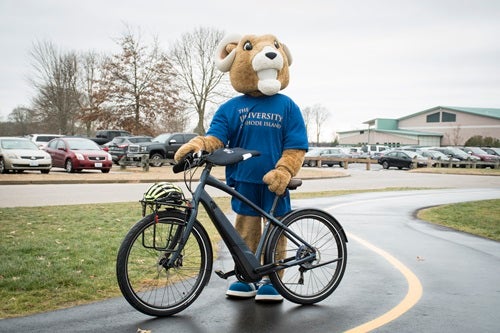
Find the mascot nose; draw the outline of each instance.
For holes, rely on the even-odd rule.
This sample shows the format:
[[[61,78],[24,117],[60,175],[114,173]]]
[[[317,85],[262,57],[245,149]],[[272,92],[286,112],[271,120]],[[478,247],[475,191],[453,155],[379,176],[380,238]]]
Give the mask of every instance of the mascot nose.
[[[264,54],[267,55],[265,56],[272,60],[278,55],[274,52],[268,52]]]

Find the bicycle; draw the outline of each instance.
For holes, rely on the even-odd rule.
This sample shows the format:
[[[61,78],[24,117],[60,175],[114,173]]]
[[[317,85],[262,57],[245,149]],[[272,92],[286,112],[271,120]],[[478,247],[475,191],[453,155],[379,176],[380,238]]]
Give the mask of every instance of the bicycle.
[[[235,264],[234,270],[228,272],[216,271],[217,276],[226,279],[232,275],[242,282],[255,283],[267,275],[275,288],[285,299],[298,304],[311,304],[319,302],[331,295],[340,283],[346,268],[347,252],[347,237],[339,222],[327,212],[312,208],[293,210],[281,218],[272,215],[279,196],[275,200],[270,212],[264,211],[227,185],[210,174],[214,166],[227,166],[261,154],[257,151],[252,151],[239,148],[222,148],[210,154],[188,154],[183,161],[174,166],[174,172],[183,172],[187,188],[192,195],[191,201],[184,198],[184,194],[153,201],[141,200],[144,217],[132,227],[125,237],[118,252],[116,270],[119,287],[126,300],[137,310],[150,316],[170,316],[183,310],[195,301],[209,281],[213,263],[213,252],[209,236],[197,218],[198,209],[201,202],[231,254]],[[256,252],[252,253],[231,223],[206,190],[206,186],[214,187],[244,202],[265,218],[266,223]],[[198,185],[193,192],[191,188],[194,172],[203,166]],[[287,244],[285,253],[277,253],[278,242],[285,237]],[[288,187],[290,191],[302,185],[301,179],[292,179]],[[146,215],[146,206],[153,211]]]

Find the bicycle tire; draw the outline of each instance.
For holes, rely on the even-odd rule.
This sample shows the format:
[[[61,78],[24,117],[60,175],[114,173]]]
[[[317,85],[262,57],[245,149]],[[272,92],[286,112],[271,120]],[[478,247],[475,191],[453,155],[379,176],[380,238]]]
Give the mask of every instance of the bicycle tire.
[[[137,310],[147,315],[161,317],[173,315],[183,310],[195,301],[209,281],[213,262],[213,256],[212,247],[208,236],[202,225],[196,221],[186,244],[182,251],[181,260],[176,262],[176,266],[168,269],[162,265],[171,252],[177,245],[176,237],[180,235],[179,229],[184,226],[186,219],[186,214],[176,210],[158,211],[158,218],[153,214],[148,215],[134,225],[124,238],[117,255],[116,271],[118,283],[121,291],[126,300]]]
[[[323,211],[315,209],[305,209],[291,212],[283,218],[282,222],[299,236],[315,248],[317,255],[316,260],[287,268],[269,275],[269,279],[278,292],[289,301],[300,304],[313,304],[323,300],[333,293],[341,281],[345,271],[347,262],[347,253],[346,238],[341,226],[334,217]],[[285,254],[278,252],[278,244],[281,237],[286,237],[286,232],[280,228],[274,228],[266,248],[265,259],[267,265],[285,257],[300,257],[300,247],[288,239],[286,243],[286,249]]]

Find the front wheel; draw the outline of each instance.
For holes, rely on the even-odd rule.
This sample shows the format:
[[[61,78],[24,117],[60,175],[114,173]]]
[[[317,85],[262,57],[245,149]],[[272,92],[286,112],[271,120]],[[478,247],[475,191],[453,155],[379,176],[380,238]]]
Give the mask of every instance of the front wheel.
[[[161,154],[157,153],[151,155],[150,160],[150,165],[154,167],[161,167],[163,164],[163,157]]]
[[[127,234],[118,252],[116,267],[117,278],[120,289],[126,300],[136,309],[145,314],[153,316],[170,316],[183,310],[195,301],[209,280],[213,261],[211,243],[205,230],[197,220],[194,226],[186,244],[173,264],[168,266],[169,259],[178,247],[178,240],[184,230],[186,215],[178,211],[171,210],[158,212],[157,218],[154,214],[148,215],[134,225]]]
[[[74,173],[75,171],[73,164],[71,160],[72,159],[67,159],[65,163],[65,169],[67,173]]]
[[[3,158],[0,157],[0,173],[4,174],[7,173],[8,173],[8,169],[6,169],[5,163],[3,159]]]
[[[307,257],[310,253],[314,252],[316,256],[314,260],[305,262],[299,265],[293,266],[277,272],[271,273],[269,277],[273,285],[282,296],[292,302],[300,304],[313,304],[323,300],[333,293],[339,284],[345,272],[347,260],[347,249],[346,245],[347,239],[341,226],[333,217],[324,211],[313,209],[305,209],[292,212],[281,221],[302,239],[312,246],[312,250],[297,241],[292,241],[284,230],[276,228],[270,237],[265,255],[265,264],[273,263],[277,261],[288,262]]]

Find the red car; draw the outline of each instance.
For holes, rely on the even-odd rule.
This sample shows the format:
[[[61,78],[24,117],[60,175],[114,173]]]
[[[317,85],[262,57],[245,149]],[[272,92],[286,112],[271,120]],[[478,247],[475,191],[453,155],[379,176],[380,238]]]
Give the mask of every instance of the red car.
[[[67,172],[71,173],[76,171],[78,172],[84,169],[97,169],[104,173],[108,173],[112,166],[112,159],[110,154],[106,152],[92,140],[84,138],[72,137],[61,137],[52,140],[42,149],[49,153],[52,159],[52,166],[66,169]]]

